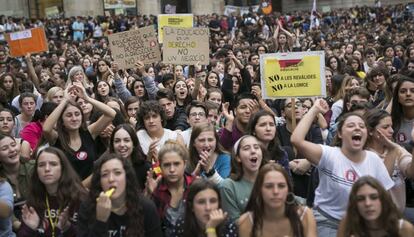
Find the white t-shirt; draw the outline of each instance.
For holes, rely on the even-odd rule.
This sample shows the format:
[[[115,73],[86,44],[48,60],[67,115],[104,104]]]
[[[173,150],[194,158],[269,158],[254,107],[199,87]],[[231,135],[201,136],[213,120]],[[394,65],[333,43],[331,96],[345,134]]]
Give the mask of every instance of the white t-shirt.
[[[406,150],[403,147],[399,146],[398,151],[395,155],[395,159],[394,168],[392,173],[391,178],[394,182],[393,188],[389,191],[394,202],[400,211],[404,211],[406,203],[406,197],[405,178],[407,177],[407,173],[412,161],[412,155]],[[384,154],[379,154],[380,158],[384,161],[384,159],[389,151],[385,150]]]
[[[149,147],[152,141],[151,137],[150,137],[145,129],[142,129],[137,132],[138,139],[140,143],[140,145],[144,154],[147,155],[149,151]],[[172,140],[177,140],[177,135],[179,134],[175,131],[174,131],[164,128],[164,134],[160,139],[160,140],[157,145],[157,150],[159,151],[166,141],[171,139]]]
[[[319,170],[319,184],[315,192],[315,205],[323,211],[335,219],[340,220],[345,214],[348,203],[350,191],[354,182],[360,177],[369,175],[377,179],[384,187],[387,190],[391,189],[394,185],[394,183],[390,177],[382,160],[374,152],[366,151],[366,156],[363,161],[359,163],[355,163],[348,159],[342,152],[339,147],[333,147],[322,145],[322,154],[320,162],[317,166]]]
[[[186,130],[182,132],[181,131],[182,138],[183,136],[184,143],[188,149],[189,146],[191,137],[192,129],[191,127]]]

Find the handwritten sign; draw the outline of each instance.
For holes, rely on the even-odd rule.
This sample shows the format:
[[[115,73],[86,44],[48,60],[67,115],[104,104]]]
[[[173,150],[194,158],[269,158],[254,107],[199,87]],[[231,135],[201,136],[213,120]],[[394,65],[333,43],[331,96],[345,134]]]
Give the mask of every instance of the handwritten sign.
[[[109,35],[108,37],[109,43],[114,61],[118,63],[120,69],[133,68],[137,61],[142,61],[146,64],[157,62],[161,60],[161,55],[155,31],[154,26],[147,26],[149,27],[140,28],[137,30],[128,31]]]
[[[163,43],[163,31],[164,27],[168,27],[189,28],[193,27],[193,15],[191,14],[160,14],[162,15],[158,15],[158,31],[159,43]]]
[[[185,28],[165,27],[164,30],[163,60],[165,63],[178,64],[189,65],[193,65],[199,62],[203,65],[209,65],[209,29],[204,27],[196,28]]]
[[[314,51],[310,52],[294,52],[288,53],[262,54],[260,57],[261,81],[263,98],[272,98],[305,97],[326,96],[326,86],[324,66],[325,64],[324,60],[325,56],[323,51]]]

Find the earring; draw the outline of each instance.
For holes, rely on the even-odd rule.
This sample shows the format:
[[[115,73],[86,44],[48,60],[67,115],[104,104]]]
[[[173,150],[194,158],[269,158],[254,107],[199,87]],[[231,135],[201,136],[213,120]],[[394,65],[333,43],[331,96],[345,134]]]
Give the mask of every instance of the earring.
[[[292,205],[296,203],[295,196],[292,192],[289,192],[286,199],[285,203],[288,205]]]

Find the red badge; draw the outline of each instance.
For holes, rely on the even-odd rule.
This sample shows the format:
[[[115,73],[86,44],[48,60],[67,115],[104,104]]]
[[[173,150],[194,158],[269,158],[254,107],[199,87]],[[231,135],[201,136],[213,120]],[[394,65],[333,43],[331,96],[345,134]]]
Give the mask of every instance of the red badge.
[[[347,170],[345,173],[345,178],[347,181],[354,182],[357,180],[358,176],[354,170]]]
[[[88,154],[86,152],[82,151],[78,152],[75,154],[77,159],[80,160],[86,160],[88,158]]]

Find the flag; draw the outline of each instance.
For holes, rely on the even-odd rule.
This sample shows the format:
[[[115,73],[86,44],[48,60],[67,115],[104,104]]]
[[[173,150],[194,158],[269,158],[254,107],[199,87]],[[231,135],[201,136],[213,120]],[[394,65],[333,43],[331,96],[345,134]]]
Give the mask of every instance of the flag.
[[[316,7],[316,0],[313,0],[313,6],[311,12],[310,21],[311,21],[310,25],[310,29],[315,28],[319,26],[319,22],[318,15]]]

